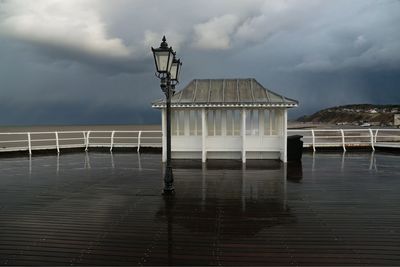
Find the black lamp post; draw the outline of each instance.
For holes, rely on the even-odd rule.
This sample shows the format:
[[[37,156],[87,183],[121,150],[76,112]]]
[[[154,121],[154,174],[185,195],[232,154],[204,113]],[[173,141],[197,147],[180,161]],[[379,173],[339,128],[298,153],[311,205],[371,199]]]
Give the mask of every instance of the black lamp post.
[[[162,90],[166,96],[166,119],[167,133],[166,140],[167,156],[167,160],[164,179],[164,185],[163,194],[174,194],[173,179],[173,173],[171,163],[171,97],[174,92],[175,86],[178,82],[178,77],[180,69],[181,64],[180,60],[175,58],[175,52],[171,49],[173,48],[168,46],[164,35],[162,41],[159,48],[152,48],[157,72],[156,75],[160,80],[160,86]]]

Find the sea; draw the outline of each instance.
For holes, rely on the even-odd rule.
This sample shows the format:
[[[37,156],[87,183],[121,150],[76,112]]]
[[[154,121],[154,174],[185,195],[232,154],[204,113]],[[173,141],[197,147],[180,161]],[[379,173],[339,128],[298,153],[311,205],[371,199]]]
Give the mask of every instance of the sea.
[[[109,133],[100,133],[92,134],[91,137],[97,136],[94,141],[92,137],[91,143],[95,142],[106,143],[110,143],[110,131],[161,131],[161,125],[149,125],[138,124],[134,125],[38,125],[16,126],[0,126],[0,152],[5,151],[28,150],[28,134],[17,134],[20,133],[31,133],[32,149],[49,148],[47,147],[55,148],[55,132],[59,132],[60,145],[68,145],[83,144],[83,132],[92,131],[106,131]],[[160,134],[154,133],[146,133],[147,139],[143,142],[160,142]],[[119,132],[118,137],[128,136],[132,137],[138,134],[120,133]],[[136,139],[129,140],[125,139],[125,141],[136,142]],[[121,142],[124,140],[116,140],[115,143]],[[149,139],[149,137],[157,137],[153,139]],[[75,133],[65,133],[67,132],[77,132]],[[72,139],[67,141],[65,138]],[[105,138],[98,139],[103,136]]]
[[[114,131],[112,130],[121,131],[135,131],[139,130],[156,131],[161,130],[161,125],[139,124],[134,124],[132,125],[38,125],[16,126],[0,126],[0,133],[23,132],[44,132],[67,131]]]

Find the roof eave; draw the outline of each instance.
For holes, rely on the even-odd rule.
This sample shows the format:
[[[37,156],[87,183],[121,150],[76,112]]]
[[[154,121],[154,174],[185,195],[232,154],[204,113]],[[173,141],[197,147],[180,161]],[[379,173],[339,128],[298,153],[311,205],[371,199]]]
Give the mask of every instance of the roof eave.
[[[216,103],[214,104],[207,103],[189,104],[183,104],[185,103],[180,104],[176,104],[172,103],[170,107],[177,108],[230,108],[228,107],[243,108],[247,107],[254,108],[268,107],[277,108],[289,108],[298,107],[298,103],[247,103],[249,104],[243,103],[221,104]],[[153,103],[151,108],[165,108],[167,104],[163,103]]]

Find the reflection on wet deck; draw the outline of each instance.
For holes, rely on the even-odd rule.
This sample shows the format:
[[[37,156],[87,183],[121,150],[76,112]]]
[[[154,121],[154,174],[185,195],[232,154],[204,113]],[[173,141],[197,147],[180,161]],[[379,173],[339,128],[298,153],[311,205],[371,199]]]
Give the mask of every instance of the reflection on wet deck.
[[[1,177],[0,182],[0,264],[7,265],[295,265],[400,264],[400,193],[400,169],[398,156],[376,153],[305,154],[302,163],[283,164],[276,161],[249,161],[246,165],[233,161],[212,161],[205,165],[192,161],[174,161],[176,196],[164,199],[160,194],[162,186],[162,167],[159,154],[97,153],[83,153],[25,158],[0,158]]]

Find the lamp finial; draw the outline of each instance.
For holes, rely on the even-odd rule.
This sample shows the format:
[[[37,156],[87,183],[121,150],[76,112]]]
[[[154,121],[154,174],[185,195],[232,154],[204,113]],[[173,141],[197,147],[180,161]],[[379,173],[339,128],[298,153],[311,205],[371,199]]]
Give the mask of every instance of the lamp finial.
[[[160,45],[161,48],[167,48],[168,46],[168,42],[167,44],[165,34],[162,39],[162,43]]]

